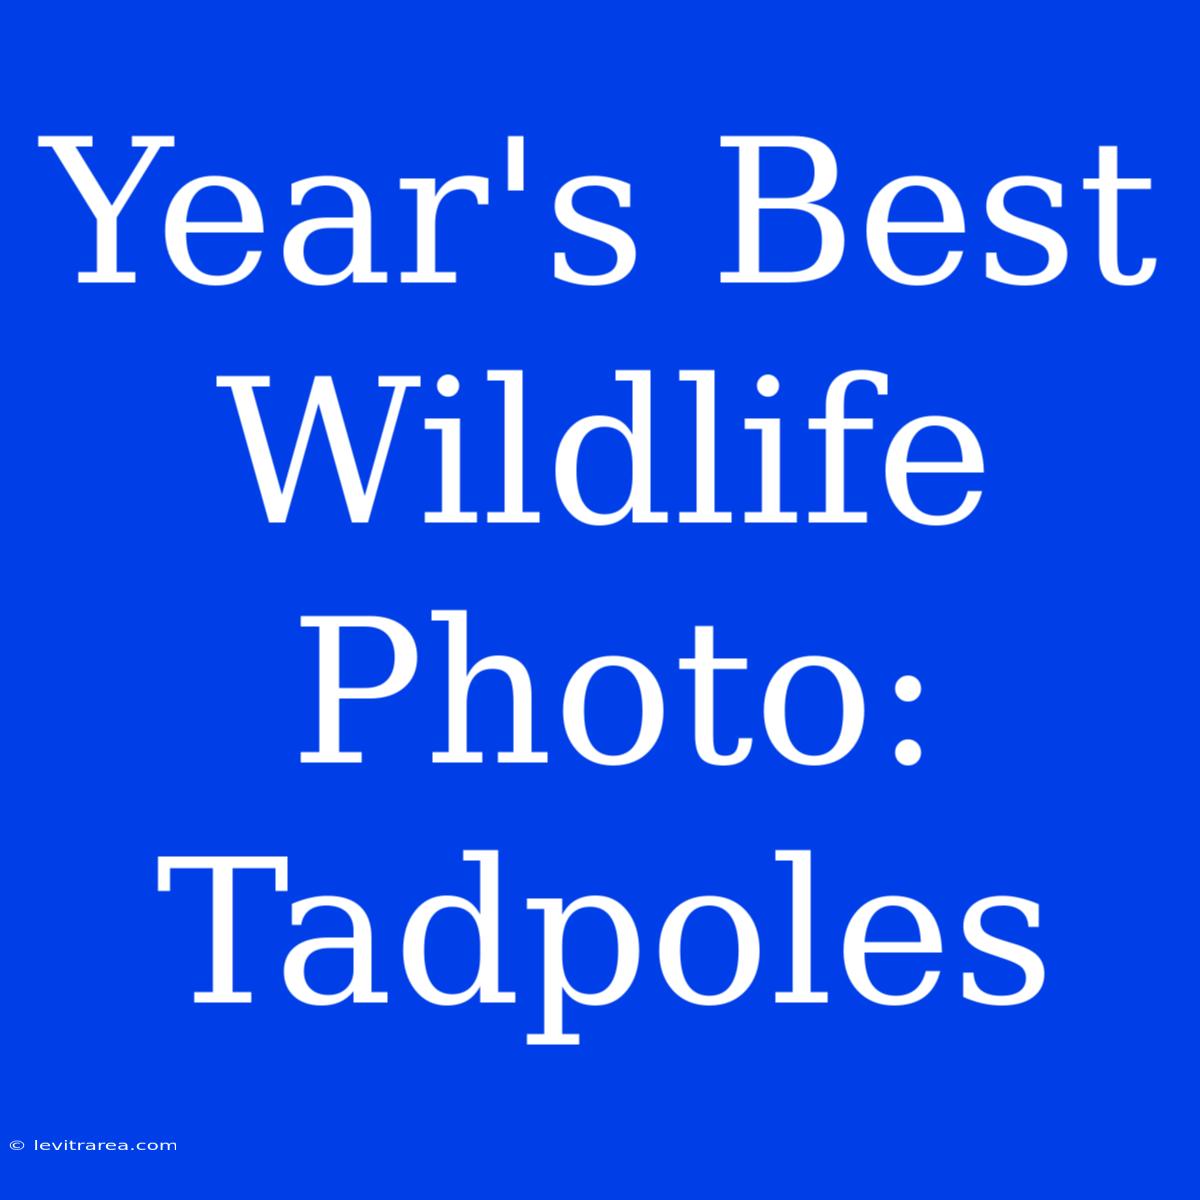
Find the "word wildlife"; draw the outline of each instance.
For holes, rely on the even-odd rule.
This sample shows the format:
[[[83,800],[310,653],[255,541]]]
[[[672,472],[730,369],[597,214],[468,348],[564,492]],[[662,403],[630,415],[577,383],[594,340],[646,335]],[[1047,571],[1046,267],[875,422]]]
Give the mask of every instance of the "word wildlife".
[[[378,376],[378,385],[391,393],[365,483],[357,465],[363,454],[353,449],[338,394],[331,376],[314,378],[283,479],[271,451],[258,396],[271,385],[268,376],[218,376],[216,383],[232,395],[268,522],[286,523],[317,417],[322,423],[351,522],[369,523],[406,396],[423,385],[419,375]],[[617,370],[616,382],[630,385],[631,415],[628,421],[606,414],[586,416],[571,424],[558,443],[553,467],[557,493],[565,513],[586,526],[608,526],[627,520],[637,524],[666,524],[672,515],[652,503],[652,379],[648,370]],[[908,482],[913,475],[980,474],[984,469],[982,446],[968,425],[949,416],[927,415],[906,421],[889,440],[882,464],[887,493],[896,510],[911,522],[930,527],[960,523],[976,509],[982,491],[967,487],[950,511],[930,512],[915,501]],[[869,513],[846,508],[846,434],[874,430],[872,416],[847,416],[847,391],[856,383],[876,397],[888,396],[888,375],[874,370],[849,370],[838,375],[826,390],[823,414],[809,418],[806,426],[824,439],[824,506],[807,513],[808,523],[865,524]],[[734,514],[717,506],[716,372],[709,370],[682,370],[677,378],[694,393],[694,507],[677,513],[680,524],[730,524]],[[486,379],[503,387],[503,504],[484,518],[490,523],[537,524],[542,515],[525,507],[524,374],[517,370],[491,370]],[[746,417],[742,428],[758,438],[760,463],[758,507],[741,515],[746,524],[792,524],[799,513],[784,508],[781,418]],[[462,420],[457,417],[425,417],[424,428],[440,436],[441,507],[424,513],[426,523],[477,523],[480,513],[463,509]],[[580,481],[585,448],[599,435],[622,439],[628,456],[628,485],[623,504],[600,511],[585,501]],[[957,450],[952,457],[914,459],[914,442],[927,430],[952,439]],[[461,381],[449,374],[440,376],[435,388],[442,399],[457,396]],[[758,394],[771,399],[779,393],[779,379],[763,374],[757,381]]]

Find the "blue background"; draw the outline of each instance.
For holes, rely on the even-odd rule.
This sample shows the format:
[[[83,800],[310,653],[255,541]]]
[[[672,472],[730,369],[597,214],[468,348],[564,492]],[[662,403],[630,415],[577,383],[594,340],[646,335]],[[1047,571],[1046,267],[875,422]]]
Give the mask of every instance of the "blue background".
[[[825,12],[806,6],[587,10],[231,9],[10,13],[6,100],[5,631],[6,1139],[175,1140],[175,1154],[2,1153],[13,1196],[320,1195],[357,1191],[396,1196],[1177,1195],[1194,1176],[1187,894],[1194,831],[1192,517],[1195,170],[1184,114],[1185,33],[1169,5]],[[877,426],[848,436],[849,502],[871,513],[866,526],[578,526],[554,498],[553,448],[579,416],[629,411],[614,369],[654,370],[655,501],[673,514],[692,507],[692,401],[679,369],[718,371],[719,506],[757,508],[757,442],[743,416],[783,417],[786,508],[819,508],[821,439],[804,426],[841,370],[887,371],[892,394],[852,391],[849,409]],[[718,139],[737,132],[817,136],[837,154],[846,257],[829,279],[796,287],[721,286],[736,257],[735,158]],[[356,445],[372,447],[387,402],[378,374],[421,374],[426,386],[407,397],[371,525],[350,526],[319,431],[287,526],[267,525],[223,374],[271,374],[263,409],[277,455],[289,450],[310,378],[333,373]],[[578,1049],[526,1047],[540,1017],[540,919],[524,898],[594,893],[624,902],[642,930],[643,964],[629,995],[608,1009],[566,1008]],[[501,851],[501,979],[518,1004],[434,1009],[408,988],[399,954],[405,919],[429,895],[476,892],[464,848]],[[413,630],[422,658],[414,683],[395,700],[346,707],[345,744],[366,753],[361,767],[300,766],[315,741],[315,639],[301,613],[388,614]],[[761,692],[780,663],[810,652],[844,659],[864,683],[868,717],[860,746],[838,766],[805,770],[778,757],[761,728]],[[694,1009],[668,991],[656,964],[657,929],[677,902],[710,891],[737,899],[759,924],[763,963],[751,991],[727,1008]],[[663,683],[667,724],[653,753],[621,771],[586,764],[567,744],[559,713],[566,678],[603,653],[641,658]],[[887,501],[882,457],[896,428],[927,412],[966,420],[984,445],[984,497],[974,517],[946,530],[911,525]],[[261,267],[240,286],[204,289],[176,273],[161,241],[165,205],[184,181],[232,174],[256,191],[266,218]],[[505,688],[483,680],[472,692],[473,768],[430,764],[445,738],[444,627],[428,620],[433,608],[469,609],[471,655],[516,654],[533,675],[539,768],[495,764],[509,731]],[[352,896],[372,915],[380,1005],[307,1008],[285,992],[281,961],[296,939],[345,930],[337,915],[291,929],[287,904],[323,892]],[[290,208],[290,181],[328,172],[356,179],[372,198],[379,286],[303,287],[283,270],[281,241],[296,219],[344,210],[333,195]],[[424,416],[463,417],[466,508],[500,507],[500,397],[486,369],[525,368],[527,499],[541,525],[424,525],[438,498],[437,440]],[[906,991],[926,966],[944,970],[934,994],[912,1008],[878,1008],[852,990],[841,964],[841,932],[859,904],[889,892],[921,899],[940,921],[943,957],[872,963],[880,985]],[[870,197],[900,174],[937,175],[962,198],[967,235],[902,241],[907,269],[928,270],[956,243],[966,258],[949,282],[920,290],[889,283],[869,261],[863,230]],[[194,872],[155,892],[156,855],[287,854],[290,893],[248,874],[237,885],[236,978],[252,1006],[194,1006],[208,979],[208,878]],[[111,194],[133,165],[130,134],[173,133],[121,218],[119,255],[135,286],[79,286],[94,256],[93,219],[40,134],[91,133],[89,160]],[[632,209],[593,195],[587,211],[630,229],[640,254],[621,285],[587,290],[553,281],[553,251],[594,272],[612,260],[554,223],[553,192],[582,173],[630,180]],[[963,1001],[961,971],[1008,992],[1021,975],[963,944],[962,912],[996,892],[1037,900],[1042,928],[995,913],[990,928],[1036,948],[1048,967],[1045,990],[1027,1006],[993,1010]],[[1061,279],[1030,290],[985,281],[987,249],[1013,270],[1037,270],[1043,257],[986,224],[987,189],[1014,173],[1062,180],[1061,211],[1031,193],[1012,207],[1063,231],[1071,256]],[[718,653],[749,657],[751,670],[718,685],[718,744],[754,735],[751,758],[732,770],[704,767],[691,746],[691,677],[677,669],[696,624],[716,625]],[[1082,191],[1102,144],[1119,145],[1121,174],[1155,181],[1121,200],[1125,270],[1156,254],[1156,276],[1137,289],[1105,284],[1096,265],[1096,195]],[[459,196],[443,209],[438,265],[460,272],[455,287],[412,286],[412,201],[398,177],[490,176],[488,209]],[[814,851],[814,977],[827,1006],[775,1005],[789,978],[789,880],[775,848]],[[729,979],[733,937],[712,914],[696,918],[683,947],[693,986],[715,992]],[[463,987],[473,974],[471,926],[454,915],[435,922],[429,957],[442,987]],[[567,967],[579,987],[601,987],[613,960],[603,920],[572,924]],[[591,726],[606,749],[631,740],[630,693],[616,682],[595,689]],[[829,743],[829,694],[801,686],[791,713],[810,748]],[[803,221],[767,223],[768,266],[804,261]],[[505,136],[527,137],[527,191],[503,191]],[[596,505],[620,491],[621,457],[600,449],[590,472]],[[348,650],[347,667],[371,682],[387,665],[369,638]],[[228,269],[245,247],[236,237],[197,248],[208,270]],[[799,191],[803,173],[782,157],[765,186]],[[911,771],[893,760],[901,736],[926,750]],[[903,706],[891,686],[911,671],[925,694]],[[464,382],[450,402],[431,388],[443,371]],[[767,370],[783,381],[771,402],[753,392]],[[313,981],[340,988],[342,962]]]

